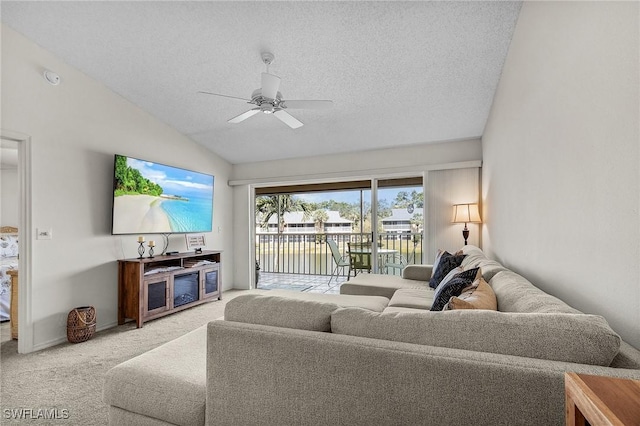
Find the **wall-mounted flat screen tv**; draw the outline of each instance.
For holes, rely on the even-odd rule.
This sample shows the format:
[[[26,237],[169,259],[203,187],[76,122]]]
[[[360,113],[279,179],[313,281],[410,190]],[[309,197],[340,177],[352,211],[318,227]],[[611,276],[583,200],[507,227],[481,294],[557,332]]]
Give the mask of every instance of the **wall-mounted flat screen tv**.
[[[214,176],[206,174],[116,154],[114,164],[113,209],[112,220],[112,234],[188,233],[211,232],[212,228],[213,210]]]

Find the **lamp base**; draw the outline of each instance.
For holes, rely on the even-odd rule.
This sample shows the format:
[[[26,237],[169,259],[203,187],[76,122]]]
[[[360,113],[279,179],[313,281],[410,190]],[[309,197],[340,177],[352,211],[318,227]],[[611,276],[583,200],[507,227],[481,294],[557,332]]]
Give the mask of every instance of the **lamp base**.
[[[467,241],[469,236],[469,231],[465,223],[465,226],[462,232],[464,240],[464,245],[467,245]]]

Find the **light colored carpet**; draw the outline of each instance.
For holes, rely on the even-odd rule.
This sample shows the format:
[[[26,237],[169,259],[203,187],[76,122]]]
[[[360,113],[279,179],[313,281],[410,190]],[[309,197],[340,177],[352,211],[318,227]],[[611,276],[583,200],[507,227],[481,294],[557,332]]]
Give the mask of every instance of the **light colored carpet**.
[[[23,355],[17,354],[17,342],[10,340],[5,333],[10,333],[8,323],[3,323],[0,328],[3,334],[0,345],[0,424],[31,424],[104,425],[108,424],[107,407],[102,401],[103,378],[106,371],[114,366],[195,329],[224,314],[224,307],[227,301],[249,291],[231,290],[223,292],[223,300],[203,304],[144,324],[143,328],[137,330],[133,322],[96,333],[91,340],[76,344],[66,343],[33,353]],[[35,417],[37,410],[68,410],[68,419],[49,420],[24,418],[20,420],[11,419],[8,410],[32,409]]]

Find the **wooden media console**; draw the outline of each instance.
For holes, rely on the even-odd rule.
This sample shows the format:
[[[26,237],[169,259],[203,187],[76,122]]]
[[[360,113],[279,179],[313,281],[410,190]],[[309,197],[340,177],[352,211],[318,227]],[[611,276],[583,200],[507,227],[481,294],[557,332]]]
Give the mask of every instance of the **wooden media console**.
[[[146,321],[167,315],[215,299],[221,300],[221,251],[203,251],[199,253],[182,253],[171,255],[118,260],[118,324],[123,325],[127,319],[134,319],[139,329]]]

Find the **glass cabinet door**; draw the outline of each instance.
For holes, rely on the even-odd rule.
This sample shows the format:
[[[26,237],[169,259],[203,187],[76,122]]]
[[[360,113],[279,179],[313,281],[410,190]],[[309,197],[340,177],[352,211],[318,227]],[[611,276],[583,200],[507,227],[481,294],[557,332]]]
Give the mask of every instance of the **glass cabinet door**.
[[[203,286],[202,284],[203,292],[203,298],[219,296],[219,268],[207,270],[203,270]]]
[[[163,312],[169,309],[169,305],[168,301],[169,297],[169,277],[159,277],[154,279],[144,281],[144,315],[151,315],[156,313]]]

